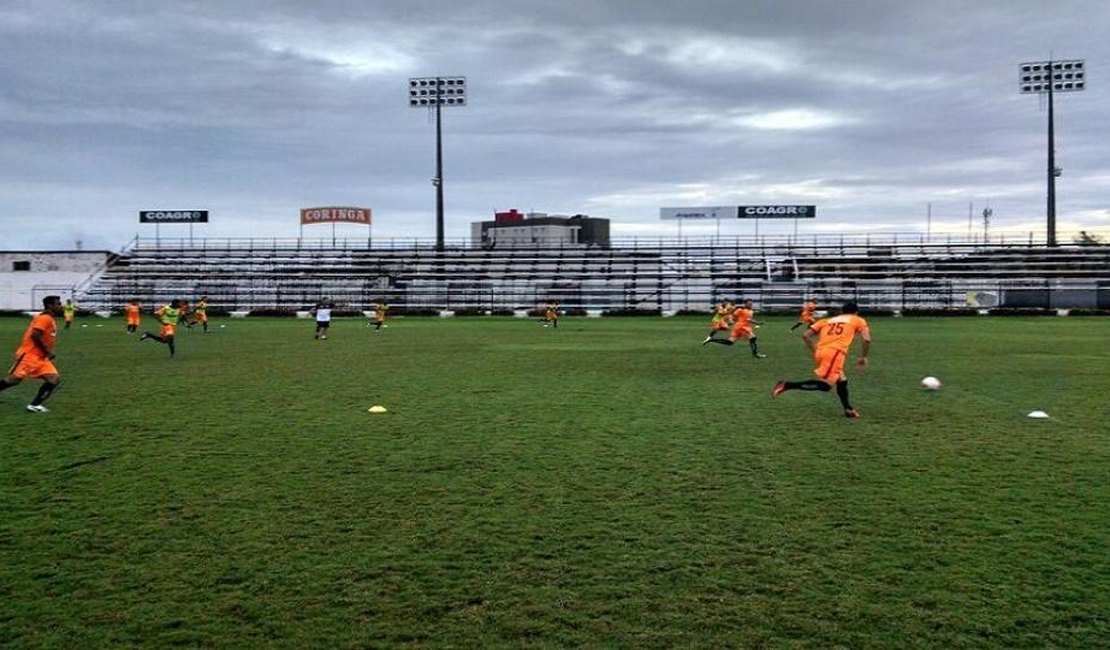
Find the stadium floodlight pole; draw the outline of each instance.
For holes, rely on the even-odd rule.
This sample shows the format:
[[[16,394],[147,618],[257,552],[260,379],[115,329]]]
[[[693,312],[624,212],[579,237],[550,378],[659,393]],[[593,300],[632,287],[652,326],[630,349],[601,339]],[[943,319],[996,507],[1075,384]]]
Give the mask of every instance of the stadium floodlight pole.
[[[1076,92],[1084,90],[1086,86],[1086,61],[1073,59],[1026,62],[1019,65],[1019,86],[1021,94],[1047,94],[1048,109],[1047,162],[1047,246],[1056,247],[1056,211],[1055,180],[1061,173],[1061,169],[1056,166],[1054,146],[1054,94],[1058,92]]]
[[[436,125],[436,172],[432,182],[436,189],[436,250],[442,252],[444,248],[444,186],[442,152],[442,133],[441,108],[445,106],[466,106],[466,77],[452,76],[450,77],[434,77],[410,78],[410,107],[434,109]]]

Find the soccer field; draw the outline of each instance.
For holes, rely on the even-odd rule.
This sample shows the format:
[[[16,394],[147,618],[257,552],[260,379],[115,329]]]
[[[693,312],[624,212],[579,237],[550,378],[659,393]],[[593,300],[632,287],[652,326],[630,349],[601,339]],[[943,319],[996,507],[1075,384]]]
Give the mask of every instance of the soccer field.
[[[1104,647],[1110,637],[1110,318],[872,318],[872,366],[849,370],[853,401],[864,417],[848,421],[832,393],[768,394],[777,379],[809,379],[812,363],[790,319],[769,319],[758,332],[765,359],[752,359],[746,346],[700,346],[709,318],[564,318],[557,330],[515,318],[395,318],[379,333],[360,320],[337,320],[327,341],[313,341],[311,321],[287,319],[213,319],[212,332],[182,331],[173,361],[163,346],[124,334],[122,320],[86,319],[59,335],[57,363],[63,380],[44,415],[24,412],[37,381],[0,392],[0,647],[559,647]],[[28,320],[0,318],[0,353],[14,350]],[[939,392],[919,388],[925,374],[944,380]],[[1038,408],[1050,419],[1026,418]]]

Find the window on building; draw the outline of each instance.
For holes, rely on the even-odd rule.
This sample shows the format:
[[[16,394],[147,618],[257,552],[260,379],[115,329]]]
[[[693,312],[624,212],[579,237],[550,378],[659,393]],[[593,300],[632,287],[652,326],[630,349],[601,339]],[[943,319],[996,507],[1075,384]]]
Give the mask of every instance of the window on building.
[[[12,261],[12,272],[25,271],[31,271],[31,265],[30,261]]]

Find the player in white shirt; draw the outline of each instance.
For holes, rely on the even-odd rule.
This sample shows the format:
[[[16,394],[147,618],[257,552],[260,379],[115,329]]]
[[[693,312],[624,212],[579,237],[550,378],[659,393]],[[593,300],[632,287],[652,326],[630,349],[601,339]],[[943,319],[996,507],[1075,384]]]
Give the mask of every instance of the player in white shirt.
[[[314,315],[316,323],[315,338],[319,340],[322,339],[327,339],[327,332],[330,326],[332,304],[330,300],[326,298],[322,298],[311,310]]]

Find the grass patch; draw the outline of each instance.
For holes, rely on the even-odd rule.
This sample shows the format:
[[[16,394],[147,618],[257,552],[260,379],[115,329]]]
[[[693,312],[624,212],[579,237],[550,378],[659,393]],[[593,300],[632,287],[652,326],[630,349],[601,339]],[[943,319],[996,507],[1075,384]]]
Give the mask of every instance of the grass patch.
[[[778,378],[808,378],[811,365],[789,317],[771,319],[759,332],[765,360],[750,359],[746,347],[699,346],[709,319],[564,319],[556,331],[524,318],[397,318],[375,333],[361,319],[336,321],[327,341],[313,341],[311,320],[215,319],[210,333],[183,332],[173,361],[162,346],[126,336],[120,320],[98,321],[59,334],[58,363],[64,382],[42,416],[20,410],[36,389],[27,383],[0,395],[0,646],[358,647],[406,646],[775,647],[1096,647],[1110,637],[1110,442],[1106,430],[1110,320],[1089,318],[874,319],[873,366],[852,373],[853,398],[864,419],[847,421],[832,394],[790,393],[771,401],[768,391]],[[0,320],[0,342],[14,349],[26,321]],[[918,389],[923,375],[938,375],[946,385],[935,393]],[[1035,408],[1050,413],[1047,422],[1024,417]],[[390,408],[384,415],[365,412],[373,403]]]

